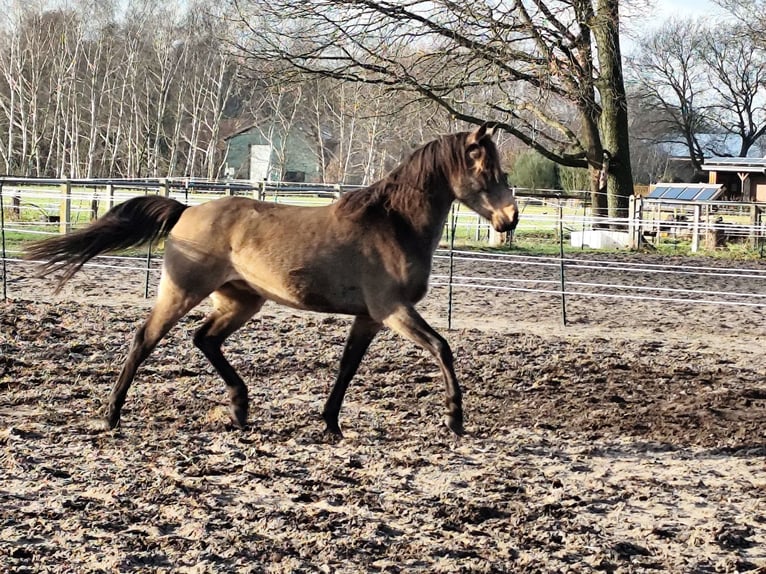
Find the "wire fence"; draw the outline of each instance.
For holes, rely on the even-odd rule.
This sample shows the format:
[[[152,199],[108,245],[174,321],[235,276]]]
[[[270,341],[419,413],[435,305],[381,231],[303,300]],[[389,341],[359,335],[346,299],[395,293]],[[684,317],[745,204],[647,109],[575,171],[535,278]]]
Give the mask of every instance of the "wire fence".
[[[499,295],[529,294],[556,299],[560,308],[562,323],[567,323],[567,302],[580,299],[630,301],[643,301],[659,304],[733,306],[757,308],[766,307],[766,271],[759,262],[701,265],[690,262],[652,263],[643,258],[636,262],[627,251],[596,256],[588,253],[565,254],[566,231],[590,229],[592,224],[583,206],[570,198],[536,197],[529,202],[540,209],[531,217],[522,216],[520,228],[543,230],[555,238],[561,248],[558,255],[528,255],[509,252],[480,252],[457,248],[457,241],[467,236],[480,239],[489,235],[488,225],[473,214],[455,208],[445,228],[443,245],[436,251],[431,286],[445,288],[448,326],[452,326],[454,303],[466,290],[493,292]],[[20,259],[25,241],[60,232],[59,221],[49,221],[61,197],[47,189],[23,194],[21,206],[33,204],[48,220],[7,220],[9,194],[0,190],[0,229],[2,244],[2,278],[3,298],[14,297],[14,287],[34,274],[34,267]],[[147,298],[159,275],[161,262],[149,249],[143,257],[99,256],[85,266],[107,276],[117,271],[143,278],[143,295]],[[330,201],[344,190],[339,190],[323,195],[314,189],[290,187],[268,189],[262,186],[258,191],[262,199],[316,205]],[[179,189],[170,187],[168,193],[190,204],[201,203],[221,194],[221,190],[206,189],[200,192],[192,185]],[[712,221],[708,230],[724,229],[744,237],[762,236],[763,226]],[[135,190],[121,192],[114,188],[111,195],[100,193],[99,201],[118,203],[136,195]],[[70,191],[70,198],[89,204],[95,200],[92,192]],[[83,223],[90,221],[92,210],[79,206],[72,213],[83,213]],[[732,217],[743,217],[744,210],[726,206]],[[673,225],[686,230],[685,221],[674,221]],[[658,226],[658,219],[647,218],[647,222]],[[618,220],[627,226],[629,218]],[[11,234],[18,240],[7,241]]]
[[[713,306],[713,310],[732,307],[753,308],[766,308],[766,269],[757,268],[757,261],[748,266],[727,265],[719,267],[692,264],[635,262],[601,257],[596,259],[584,258],[535,256],[455,250],[445,247],[436,251],[431,283],[445,313],[448,329],[453,327],[457,306],[465,298],[475,298],[479,292],[494,294],[498,303],[507,302],[506,309],[518,304],[518,295],[532,296],[536,299],[548,298],[547,314],[549,318],[559,313],[562,324],[567,325],[566,307],[574,301],[592,300],[595,305],[603,298],[625,303],[623,313],[636,313],[635,302],[648,303],[660,313],[665,306]],[[150,297],[159,277],[162,262],[160,257],[144,258],[135,257],[99,256],[84,266],[92,276],[116,283],[118,290],[132,290],[135,295]],[[33,279],[36,264],[9,257],[3,260],[7,267],[4,294],[5,298],[29,298],[29,282],[41,283],[38,298],[47,299],[51,283]]]
[[[574,247],[601,247],[587,243],[586,234],[596,228],[637,232],[632,236],[618,237],[616,245],[626,247],[645,242],[655,245],[666,243],[674,245],[703,237],[711,247],[748,241],[754,247],[762,247],[766,233],[766,223],[761,216],[766,204],[748,204],[729,202],[667,202],[641,199],[620,217],[593,218],[590,208],[591,193],[583,191],[531,190],[518,188],[516,192],[522,217],[514,236],[516,240],[532,239],[557,242],[559,233],[571,239]],[[332,201],[355,186],[269,182],[258,182],[182,179],[79,180],[0,178],[0,200],[5,202],[5,230],[14,236],[63,232],[86,224],[116,204],[138,195],[154,193],[172,197],[190,206],[224,195],[246,195],[263,200],[301,205],[321,205]],[[500,241],[487,222],[466,208],[456,210],[456,233],[461,241],[480,243],[496,243]]]

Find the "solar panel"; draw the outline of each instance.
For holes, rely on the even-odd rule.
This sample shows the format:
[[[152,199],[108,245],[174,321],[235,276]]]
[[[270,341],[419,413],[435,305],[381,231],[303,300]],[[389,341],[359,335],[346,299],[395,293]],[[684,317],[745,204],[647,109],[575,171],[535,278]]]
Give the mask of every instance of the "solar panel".
[[[669,189],[662,195],[662,199],[677,199],[685,189],[682,187],[674,187]]]
[[[698,187],[692,186],[684,188],[681,192],[677,197],[677,199],[688,201],[695,199],[701,191]]]
[[[722,191],[721,187],[717,188],[710,188],[702,190],[694,199],[700,201],[707,201],[711,200],[720,195]]]
[[[708,201],[716,198],[723,193],[723,186],[718,184],[694,184],[684,183],[678,184],[658,183],[646,197],[650,199],[673,201]]]
[[[661,184],[657,184],[653,190],[651,191],[647,197],[652,198],[661,198],[663,194],[669,190],[670,188]]]

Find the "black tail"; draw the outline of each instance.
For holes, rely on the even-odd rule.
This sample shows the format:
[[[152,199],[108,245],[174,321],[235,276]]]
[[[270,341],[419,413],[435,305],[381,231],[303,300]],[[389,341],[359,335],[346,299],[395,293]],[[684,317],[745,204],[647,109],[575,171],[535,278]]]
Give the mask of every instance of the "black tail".
[[[56,290],[57,291],[88,261],[94,257],[103,253],[141,245],[167,235],[176,223],[187,206],[173,199],[160,196],[143,196],[131,199],[114,207],[88,227],[68,234],[33,243],[25,249],[25,259],[46,260],[38,275],[44,276],[54,272],[63,272]]]

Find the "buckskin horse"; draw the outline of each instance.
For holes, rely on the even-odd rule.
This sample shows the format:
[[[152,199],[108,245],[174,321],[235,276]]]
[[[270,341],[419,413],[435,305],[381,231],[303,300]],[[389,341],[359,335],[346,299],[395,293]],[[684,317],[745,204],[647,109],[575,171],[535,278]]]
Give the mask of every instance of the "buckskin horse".
[[[490,221],[498,232],[514,230],[519,216],[513,192],[508,186],[490,130],[484,125],[473,131],[443,136],[419,148],[381,180],[368,187],[348,192],[331,205],[310,207],[268,203],[243,197],[226,197],[190,207],[171,198],[151,196],[133,198],[112,208],[87,228],[32,244],[25,253],[28,259],[44,260],[39,275],[61,272],[58,290],[90,259],[105,252],[136,246],[166,237],[163,265],[156,301],[144,323],[136,331],[126,359],[109,397],[106,420],[109,429],[117,427],[126,395],[138,368],[159,342],[182,317],[209,296],[214,307],[192,338],[226,383],[230,402],[229,413],[235,426],[246,427],[249,398],[246,385],[222,353],[221,344],[261,309],[266,299],[301,310],[354,315],[336,379],[322,413],[328,435],[342,438],[338,418],[345,392],[374,336],[385,325],[430,352],[438,363],[446,386],[447,426],[458,435],[464,434],[462,396],[453,365],[453,356],[448,343],[413,308],[426,294],[433,257],[452,203],[456,199]]]

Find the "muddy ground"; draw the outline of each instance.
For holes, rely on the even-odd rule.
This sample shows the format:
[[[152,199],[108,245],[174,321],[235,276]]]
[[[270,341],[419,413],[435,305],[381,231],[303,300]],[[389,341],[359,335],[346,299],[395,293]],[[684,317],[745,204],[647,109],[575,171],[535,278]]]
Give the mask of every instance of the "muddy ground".
[[[319,414],[333,380],[349,323],[344,317],[305,314],[270,306],[226,344],[227,355],[249,384],[252,403],[250,428],[242,432],[228,426],[223,385],[190,340],[205,310],[194,310],[162,343],[141,370],[129,394],[119,430],[102,433],[98,420],[132,333],[147,311],[140,272],[87,268],[57,297],[48,281],[32,279],[27,263],[9,266],[8,302],[0,303],[0,571],[5,572],[735,572],[766,572],[766,313],[762,307],[656,301],[656,297],[764,302],[763,263],[736,263],[753,271],[664,275],[613,270],[597,262],[567,272],[574,289],[602,296],[570,296],[567,327],[562,326],[560,298],[548,294],[457,288],[454,293],[453,331],[446,331],[447,288],[435,286],[421,307],[425,316],[451,341],[464,394],[468,436],[457,440],[442,426],[444,389],[432,358],[387,330],[374,341],[340,413],[346,440],[334,445],[324,441]],[[463,277],[524,277],[529,288],[557,278],[555,267],[459,260],[454,270]],[[667,259],[634,254],[620,257],[623,262],[721,268],[732,264],[709,259]],[[621,299],[620,281],[645,286],[646,300]],[[705,294],[657,291],[652,288],[705,290]]]

